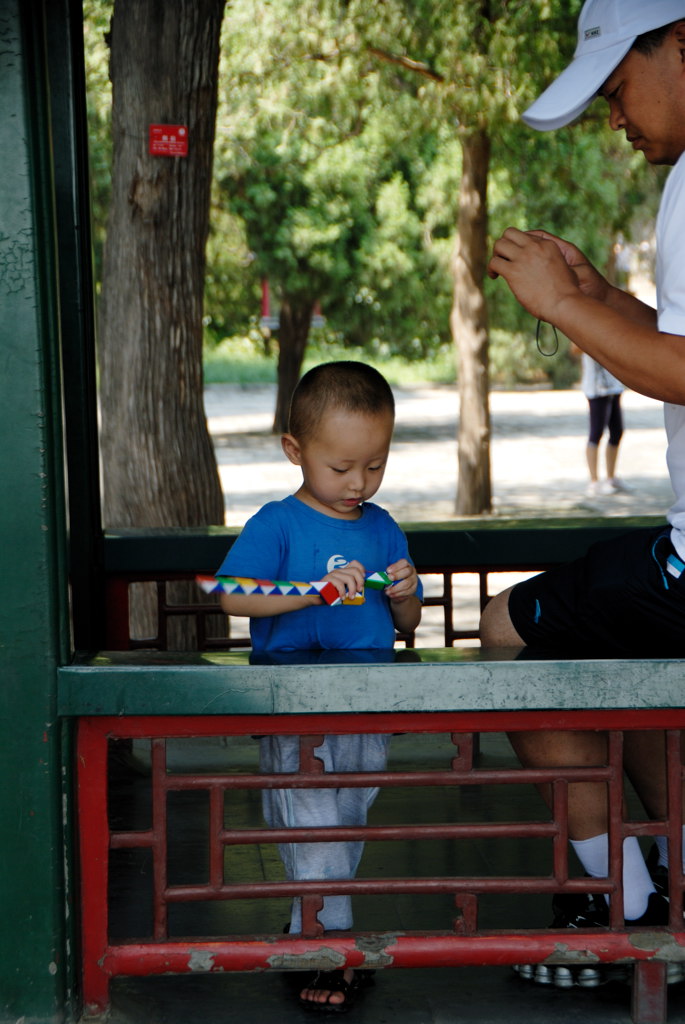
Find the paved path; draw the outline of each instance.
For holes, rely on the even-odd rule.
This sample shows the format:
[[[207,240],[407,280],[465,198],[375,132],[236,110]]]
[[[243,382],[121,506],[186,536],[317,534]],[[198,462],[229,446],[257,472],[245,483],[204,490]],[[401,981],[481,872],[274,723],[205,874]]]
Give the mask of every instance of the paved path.
[[[587,403],[581,391],[525,390],[513,392],[493,391],[491,398],[492,422],[492,480],[496,517],[665,514],[673,499],[665,463],[666,446],[661,404],[628,391],[623,398],[626,429],[619,457],[619,473],[631,492],[589,499],[586,495],[587,471],[584,456],[587,425]],[[453,518],[457,479],[456,433],[458,401],[455,387],[394,388],[397,405],[395,438],[385,478],[377,499],[399,522],[439,521]],[[276,394],[273,386],[210,385],[206,390],[205,403],[226,499],[226,524],[239,527],[265,502],[292,492],[299,484],[299,470],[285,460],[278,439],[270,433]]]

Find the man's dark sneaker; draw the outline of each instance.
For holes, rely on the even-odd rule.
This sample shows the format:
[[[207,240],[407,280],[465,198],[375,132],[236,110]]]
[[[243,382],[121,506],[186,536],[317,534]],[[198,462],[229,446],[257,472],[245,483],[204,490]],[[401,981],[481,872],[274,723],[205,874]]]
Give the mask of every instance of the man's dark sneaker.
[[[552,906],[554,917],[550,927],[554,929],[572,928],[576,929],[608,926],[609,918],[608,906],[602,894],[556,894],[553,899]],[[593,988],[612,980],[604,976],[607,970],[604,966],[600,968],[589,964],[570,967],[562,965],[515,965],[514,969],[521,977],[540,985],[553,985],[560,988],[570,988],[574,987]]]
[[[609,921],[609,908],[603,894],[587,893],[575,893],[565,894],[554,895],[552,902],[552,908],[554,916],[550,927],[554,929],[569,928],[578,929],[596,927],[608,927]]]
[[[523,978],[541,985],[553,985],[560,988],[594,988],[610,982],[631,980],[632,970],[630,966],[609,964],[568,966],[539,964],[535,965],[514,965],[514,970]],[[553,900],[554,917],[551,928],[558,929],[582,929],[609,926],[609,909],[603,894],[556,894]],[[626,927],[665,926],[668,922],[669,908],[668,899],[663,893],[655,892],[650,894],[647,910],[639,919],[626,922]],[[682,980],[684,974],[679,964],[669,965],[668,984]]]

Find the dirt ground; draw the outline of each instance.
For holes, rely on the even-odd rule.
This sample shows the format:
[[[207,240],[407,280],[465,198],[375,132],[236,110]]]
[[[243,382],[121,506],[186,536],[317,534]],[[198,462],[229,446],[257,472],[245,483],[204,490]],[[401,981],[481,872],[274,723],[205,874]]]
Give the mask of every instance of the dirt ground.
[[[586,494],[588,479],[585,450],[588,420],[587,403],[581,391],[524,390],[491,393],[493,515],[500,517],[630,515],[666,513],[673,499],[665,462],[666,445],[661,404],[629,391],[623,397],[625,432],[619,455],[618,474],[630,490],[624,493],[589,498]],[[382,486],[375,500],[402,523],[452,520],[457,483],[457,431],[458,401],[455,386],[394,388],[397,404],[396,428],[391,455]],[[284,459],[278,438],[270,433],[276,394],[274,386],[211,385],[205,391],[205,404],[226,500],[226,525],[240,526],[266,501],[283,497],[299,486],[299,470]]]

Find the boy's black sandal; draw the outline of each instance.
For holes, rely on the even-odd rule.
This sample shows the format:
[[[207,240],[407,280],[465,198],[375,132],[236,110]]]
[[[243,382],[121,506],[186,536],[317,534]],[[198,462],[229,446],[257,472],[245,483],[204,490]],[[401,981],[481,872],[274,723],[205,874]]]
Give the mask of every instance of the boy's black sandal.
[[[300,990],[324,990],[330,993],[341,993],[344,997],[342,1002],[330,1003],[330,996],[325,1002],[321,1002],[300,998],[299,1003],[301,1007],[310,1011],[324,1013],[346,1013],[353,1007],[357,994],[364,988],[373,984],[373,971],[355,970],[352,980],[348,982],[344,977],[344,969],[336,969],[331,971],[321,971],[313,972],[305,983],[301,985]]]

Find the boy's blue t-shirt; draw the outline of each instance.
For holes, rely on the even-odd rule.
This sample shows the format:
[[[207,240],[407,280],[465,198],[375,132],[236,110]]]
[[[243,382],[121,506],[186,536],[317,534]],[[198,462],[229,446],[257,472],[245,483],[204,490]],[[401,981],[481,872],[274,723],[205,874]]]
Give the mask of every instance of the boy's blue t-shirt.
[[[248,521],[216,574],[277,580],[314,581],[321,579],[335,568],[353,560],[359,561],[368,573],[385,569],[402,558],[409,558],[406,537],[386,510],[372,503],[363,503],[360,519],[351,521],[332,518],[310,507],[291,495],[281,501],[270,502]],[[367,589],[363,605],[313,606],[278,616],[249,619],[254,652],[314,649],[392,649],[395,639],[395,630],[387,598],[382,590]],[[419,582],[418,598],[422,596]]]

